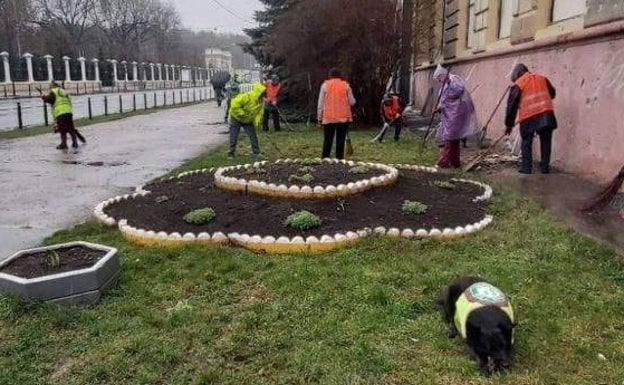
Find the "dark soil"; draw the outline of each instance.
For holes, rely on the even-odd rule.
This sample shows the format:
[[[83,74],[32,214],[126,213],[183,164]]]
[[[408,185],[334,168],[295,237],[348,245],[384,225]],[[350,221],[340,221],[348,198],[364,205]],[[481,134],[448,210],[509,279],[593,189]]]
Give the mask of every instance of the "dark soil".
[[[386,174],[385,171],[374,168],[369,168],[368,172],[357,174],[347,172],[353,167],[346,164],[325,163],[318,165],[305,166],[299,163],[279,163],[277,164],[268,164],[261,167],[265,172],[258,173],[253,169],[230,170],[223,173],[223,176],[240,178],[248,180],[254,180],[263,181],[269,183],[292,185],[308,185],[313,186],[318,185],[322,186],[344,184],[355,182],[365,179]],[[299,170],[303,167],[313,168],[311,173],[314,178],[313,182],[307,183],[299,181],[288,181],[291,175],[303,176],[305,172]]]
[[[184,233],[217,232],[281,236],[310,235],[317,236],[380,226],[400,228],[425,229],[463,226],[482,220],[485,214],[484,203],[471,201],[483,192],[482,188],[473,184],[457,183],[454,190],[442,189],[429,184],[437,180],[449,180],[450,176],[413,171],[401,171],[401,176],[394,186],[373,189],[344,199],[326,200],[284,199],[234,193],[216,189],[213,184],[213,174],[206,173],[190,175],[184,178],[154,183],[146,187],[153,194],[112,204],[105,208],[106,213],[116,219],[127,219],[129,225],[147,230]],[[307,210],[319,216],[324,221],[320,227],[309,231],[298,231],[282,226],[288,215],[301,210]],[[218,213],[214,220],[204,225],[191,225],[184,222],[183,217],[188,211],[210,206]],[[420,215],[402,213],[401,206],[405,200],[417,201],[428,205],[428,212]]]
[[[0,272],[27,279],[40,277],[92,267],[102,258],[106,255],[107,251],[96,250],[82,246],[69,247],[23,255],[19,258],[0,268]],[[58,267],[54,265],[58,262]]]

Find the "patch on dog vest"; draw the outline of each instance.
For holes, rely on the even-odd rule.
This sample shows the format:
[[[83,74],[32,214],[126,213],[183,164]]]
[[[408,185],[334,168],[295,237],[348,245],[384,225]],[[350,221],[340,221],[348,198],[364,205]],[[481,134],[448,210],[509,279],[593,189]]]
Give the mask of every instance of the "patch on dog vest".
[[[485,282],[479,282],[472,285],[465,290],[458,299],[456,303],[456,309],[454,318],[455,326],[465,340],[466,336],[466,324],[469,314],[473,311],[482,307],[489,306],[496,306],[505,312],[509,317],[511,322],[514,323],[514,315],[512,307],[504,293],[501,290],[490,284]]]
[[[494,286],[488,283],[481,282],[471,285],[465,292],[466,297],[469,302],[479,302],[485,305],[493,305],[501,307],[507,306],[508,302],[506,297],[502,291]]]

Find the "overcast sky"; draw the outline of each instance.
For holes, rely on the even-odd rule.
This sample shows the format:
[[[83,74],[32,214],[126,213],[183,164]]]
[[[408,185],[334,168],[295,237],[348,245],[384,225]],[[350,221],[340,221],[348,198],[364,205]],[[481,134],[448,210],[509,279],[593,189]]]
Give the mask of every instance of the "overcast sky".
[[[242,28],[254,27],[253,12],[263,8],[262,4],[257,0],[172,0],[179,12],[185,27],[195,30],[212,30],[223,33],[228,32],[242,34]],[[218,3],[222,4],[227,10],[220,6]]]

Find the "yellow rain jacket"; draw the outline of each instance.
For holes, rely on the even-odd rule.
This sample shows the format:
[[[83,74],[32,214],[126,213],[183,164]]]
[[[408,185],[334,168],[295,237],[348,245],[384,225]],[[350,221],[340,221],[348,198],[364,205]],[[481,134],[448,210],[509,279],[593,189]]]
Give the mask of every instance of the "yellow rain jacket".
[[[262,98],[267,88],[262,84],[257,82],[253,84],[251,91],[237,95],[231,100],[230,105],[229,113],[232,118],[243,124],[254,124],[255,128],[261,125],[263,113],[263,102]]]

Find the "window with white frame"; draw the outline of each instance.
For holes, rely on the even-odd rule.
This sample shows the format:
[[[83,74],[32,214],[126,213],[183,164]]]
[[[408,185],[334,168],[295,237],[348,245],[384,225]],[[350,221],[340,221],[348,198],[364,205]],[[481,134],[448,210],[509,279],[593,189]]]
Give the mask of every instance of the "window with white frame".
[[[587,12],[586,0],[553,0],[552,17],[552,21],[556,22],[572,18],[583,15]]]
[[[498,35],[498,39],[503,39],[507,38],[511,36],[511,30],[514,11],[517,9],[517,0],[501,0],[500,3],[499,28]]]
[[[478,38],[475,29],[475,0],[469,0],[468,15],[467,33],[466,38],[466,48],[472,48],[476,47]]]

